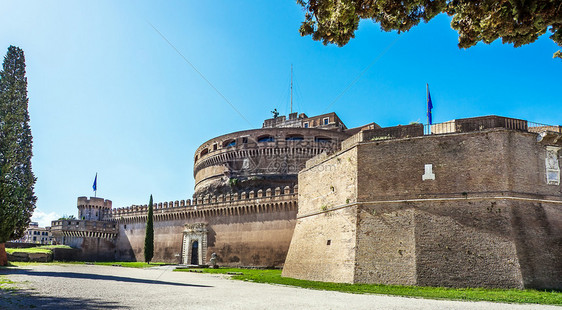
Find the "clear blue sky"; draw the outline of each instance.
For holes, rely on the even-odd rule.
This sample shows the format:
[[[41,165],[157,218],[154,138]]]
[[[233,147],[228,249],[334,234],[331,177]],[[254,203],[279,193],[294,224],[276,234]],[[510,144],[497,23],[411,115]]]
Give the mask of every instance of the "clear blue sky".
[[[21,46],[26,55],[31,124],[34,141],[33,169],[36,176],[37,209],[33,219],[44,221],[65,214],[77,214],[76,197],[92,195],[93,176],[98,172],[98,196],[113,200],[114,207],[147,203],[151,193],[157,201],[189,199],[193,192],[193,153],[201,143],[217,135],[260,126],[275,107],[283,114],[288,113],[290,66],[294,65],[295,85],[295,110],[312,115],[334,110],[350,128],[374,121],[383,127],[425,120],[425,84],[429,83],[434,106],[434,123],[466,117],[496,114],[551,124],[562,124],[562,61],[551,57],[558,47],[545,35],[533,44],[518,48],[496,42],[490,45],[480,44],[468,50],[458,50],[456,32],[449,27],[450,19],[443,15],[404,34],[386,33],[370,21],[361,22],[355,38],[346,47],[326,46],[298,34],[304,13],[294,1],[25,1],[1,1],[0,36],[1,55],[5,55],[9,45]],[[151,27],[152,23],[245,118],[240,117],[210,85]]]

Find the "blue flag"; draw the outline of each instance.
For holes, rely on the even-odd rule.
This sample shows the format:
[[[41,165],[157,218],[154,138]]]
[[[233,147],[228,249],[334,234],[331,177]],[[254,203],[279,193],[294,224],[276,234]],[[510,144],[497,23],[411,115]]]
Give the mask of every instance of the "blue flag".
[[[97,172],[96,174],[93,185],[93,190],[96,191],[97,191]]]
[[[433,106],[429,90],[428,84],[426,84],[427,90],[427,112],[428,124],[432,125],[432,112]]]

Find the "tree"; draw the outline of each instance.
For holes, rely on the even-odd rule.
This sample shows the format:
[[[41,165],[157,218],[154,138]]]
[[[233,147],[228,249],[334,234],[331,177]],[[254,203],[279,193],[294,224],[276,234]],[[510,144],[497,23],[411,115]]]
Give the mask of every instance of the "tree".
[[[21,238],[29,224],[35,205],[34,186],[36,179],[33,174],[31,165],[32,151],[32,137],[29,122],[27,87],[27,80],[25,76],[25,59],[23,50],[17,47],[10,46],[4,60],[2,69],[0,73],[0,245],[0,264],[7,263],[2,259],[5,255],[4,242],[11,240]]]
[[[153,218],[153,198],[151,194],[149,202],[146,228],[145,241],[144,250],[144,254],[145,262],[150,263],[153,257],[154,245],[154,241]]]
[[[534,42],[540,36],[549,30],[552,34],[549,38],[562,47],[562,1],[558,0],[402,0],[297,0],[297,3],[303,6],[306,12],[305,19],[300,28],[301,36],[311,35],[314,40],[321,41],[326,45],[330,43],[340,46],[347,44],[354,34],[361,19],[370,19],[379,24],[384,31],[398,30],[398,33],[409,30],[421,22],[427,22],[442,12],[452,16],[451,27],[459,32],[459,48],[468,48],[482,42],[489,44],[500,37],[503,43],[511,43],[516,47]],[[558,51],[554,56],[562,59],[562,54]]]

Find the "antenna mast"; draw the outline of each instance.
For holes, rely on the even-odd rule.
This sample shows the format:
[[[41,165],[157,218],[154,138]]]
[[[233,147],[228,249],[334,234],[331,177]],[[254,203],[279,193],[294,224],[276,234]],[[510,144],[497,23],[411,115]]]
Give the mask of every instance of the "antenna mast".
[[[291,80],[290,89],[291,93],[290,102],[290,113],[293,113],[293,66],[291,63]]]

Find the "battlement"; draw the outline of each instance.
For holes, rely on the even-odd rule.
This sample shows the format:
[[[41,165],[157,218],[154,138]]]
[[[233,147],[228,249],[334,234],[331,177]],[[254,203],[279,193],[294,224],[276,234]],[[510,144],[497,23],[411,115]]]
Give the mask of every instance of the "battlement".
[[[82,207],[93,207],[111,209],[112,207],[112,201],[107,199],[102,198],[92,197],[88,198],[84,196],[80,197],[78,197],[77,201],[77,205],[79,208]]]
[[[239,193],[215,195],[210,194],[198,196],[193,199],[181,200],[166,202],[153,203],[153,211],[155,215],[164,214],[180,213],[188,211],[200,211],[218,209],[226,207],[243,206],[272,203],[294,202],[295,208],[298,192],[298,185],[293,187],[285,186],[286,187],[267,188],[266,190],[246,191]],[[118,221],[122,219],[134,217],[136,218],[145,217],[148,211],[148,205],[132,205],[127,207],[105,210],[102,218],[106,221]]]

